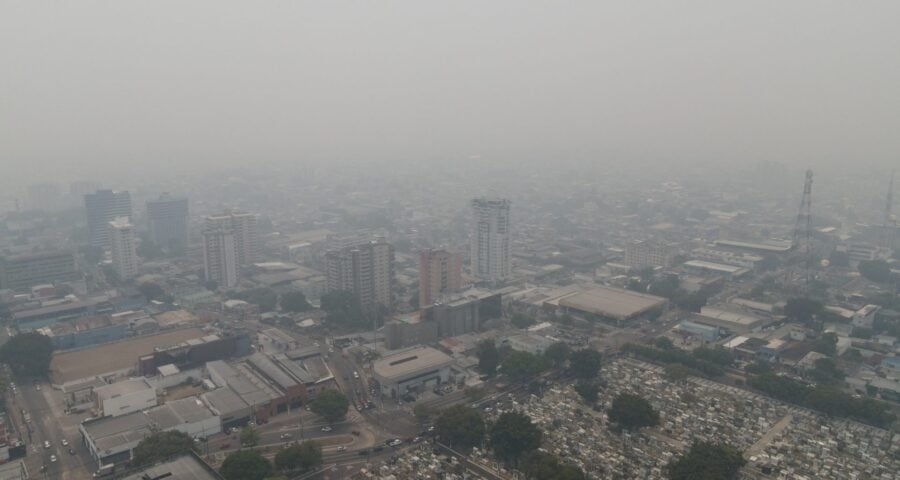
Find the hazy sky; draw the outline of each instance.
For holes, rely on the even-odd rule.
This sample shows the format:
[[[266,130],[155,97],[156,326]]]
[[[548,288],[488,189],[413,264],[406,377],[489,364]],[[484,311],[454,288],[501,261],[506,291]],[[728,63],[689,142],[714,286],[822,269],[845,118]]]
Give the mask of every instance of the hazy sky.
[[[114,164],[118,172],[205,165],[323,160],[463,158],[474,154],[540,157],[545,152],[596,155],[599,161],[621,157],[651,161],[783,161],[801,165],[828,162],[900,163],[900,1],[855,2],[818,0],[740,1],[531,1],[527,0],[381,1],[88,1],[0,0],[0,172],[30,176],[54,172],[74,178]]]

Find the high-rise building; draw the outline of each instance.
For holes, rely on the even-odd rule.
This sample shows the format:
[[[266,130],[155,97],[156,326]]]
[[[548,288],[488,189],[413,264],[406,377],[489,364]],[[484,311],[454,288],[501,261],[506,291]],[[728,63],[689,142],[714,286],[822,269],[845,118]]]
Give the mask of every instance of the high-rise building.
[[[84,200],[86,212],[89,241],[90,245],[101,247],[109,247],[109,240],[110,232],[109,223],[119,217],[126,217],[131,220],[132,212],[131,197],[128,191],[98,190],[94,193],[85,195]]]
[[[184,197],[174,197],[167,193],[163,193],[158,199],[149,201],[146,203],[149,237],[154,243],[169,251],[184,250],[188,244],[188,228],[189,208],[188,199]]]
[[[510,273],[511,256],[510,245],[510,201],[506,199],[500,199],[478,198],[471,201],[472,213],[471,238],[471,265],[472,273],[483,280],[494,281],[502,280],[508,277]]]
[[[134,226],[132,225],[127,217],[119,217],[108,223],[110,248],[113,267],[120,279],[125,280],[137,276],[138,272],[138,260],[136,249]]]
[[[442,295],[459,291],[462,287],[461,266],[460,254],[441,250],[426,249],[420,252],[419,273],[419,308],[424,308],[439,299]]]
[[[329,292],[340,291],[348,291],[354,294],[364,309],[371,310],[378,306],[390,309],[393,303],[393,269],[394,251],[393,246],[381,239],[329,251],[326,255],[326,263],[327,285]]]
[[[235,237],[232,227],[225,222],[217,223],[208,224],[203,233],[204,272],[206,281],[215,281],[219,287],[230,288],[237,285],[238,275],[238,264]]]
[[[627,245],[625,251],[625,264],[634,268],[661,267],[667,267],[671,265],[677,252],[677,244],[654,240],[645,240],[632,242]]]
[[[79,276],[76,266],[74,252],[64,250],[55,250],[42,252],[11,255],[0,255],[0,289],[22,290],[36,285],[76,280]]]
[[[238,265],[245,266],[249,265],[257,261],[259,246],[257,220],[257,215],[250,213],[229,212],[224,214],[206,217],[206,221],[205,230],[213,230],[222,229],[230,231],[233,236],[234,242],[234,247]]]

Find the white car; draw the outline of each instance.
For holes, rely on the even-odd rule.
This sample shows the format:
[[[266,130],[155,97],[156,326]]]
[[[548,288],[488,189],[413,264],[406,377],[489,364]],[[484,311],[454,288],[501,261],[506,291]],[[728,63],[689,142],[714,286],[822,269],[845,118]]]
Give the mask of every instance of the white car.
[[[51,446],[50,442],[45,440],[43,444],[43,445],[45,449],[49,449]]]
[[[337,451],[340,452],[346,451],[347,447],[342,445],[337,447]]]
[[[68,446],[69,445],[69,441],[68,443],[67,439],[62,439],[61,443],[63,447],[64,446]]]
[[[289,433],[285,433],[280,436],[280,438],[283,440],[292,438],[292,435]]]
[[[329,426],[323,426],[321,429],[322,432],[328,432],[332,431],[332,428]]]
[[[353,377],[356,379],[359,379],[360,376],[359,376],[358,372],[354,371],[353,373]]]
[[[55,463],[57,460],[57,458],[55,454],[52,454],[50,457],[50,461],[51,463]]]

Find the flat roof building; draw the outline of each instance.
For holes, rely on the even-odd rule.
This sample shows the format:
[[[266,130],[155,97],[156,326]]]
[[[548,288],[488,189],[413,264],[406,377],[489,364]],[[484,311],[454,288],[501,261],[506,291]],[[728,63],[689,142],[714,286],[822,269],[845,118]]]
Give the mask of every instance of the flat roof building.
[[[695,271],[710,272],[727,276],[731,278],[736,278],[744,275],[750,272],[748,268],[729,265],[701,260],[691,260],[681,264],[684,268]]]
[[[373,367],[374,376],[381,386],[383,394],[396,397],[406,394],[408,391],[444,383],[449,380],[449,371],[453,361],[451,357],[438,350],[428,347],[414,347],[388,355],[374,362]]]
[[[573,310],[603,318],[611,319],[620,324],[636,318],[652,310],[664,307],[667,303],[666,298],[605,286],[598,286],[587,289],[563,297],[556,300],[559,306],[569,310]]]
[[[190,453],[147,468],[135,473],[121,478],[121,480],[134,480],[161,479],[168,478],[174,480],[224,480],[217,472],[194,453]]]
[[[692,316],[691,320],[698,323],[720,327],[736,333],[744,333],[758,328],[767,323],[765,319],[750,314],[708,307],[702,307],[700,313]]]
[[[38,285],[59,282],[65,282],[76,280],[79,276],[76,266],[74,252],[65,250],[55,250],[42,252],[14,255],[0,256],[0,289],[22,290]]]

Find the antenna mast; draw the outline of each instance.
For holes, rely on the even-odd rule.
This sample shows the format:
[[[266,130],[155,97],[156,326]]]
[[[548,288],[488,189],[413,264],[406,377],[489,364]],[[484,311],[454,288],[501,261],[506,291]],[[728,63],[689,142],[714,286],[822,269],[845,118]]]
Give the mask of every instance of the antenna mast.
[[[803,253],[805,260],[805,284],[807,292],[810,278],[811,258],[811,232],[812,228],[811,203],[811,198],[813,178],[813,174],[812,170],[806,170],[803,193],[799,210],[793,233],[793,238],[791,248],[795,250],[799,249],[802,241]]]

